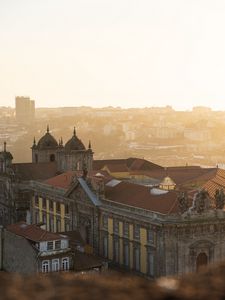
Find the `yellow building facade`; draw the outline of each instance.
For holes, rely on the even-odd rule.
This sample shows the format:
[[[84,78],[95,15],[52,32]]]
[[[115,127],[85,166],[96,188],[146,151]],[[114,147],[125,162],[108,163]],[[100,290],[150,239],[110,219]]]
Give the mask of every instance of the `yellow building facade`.
[[[61,232],[68,231],[69,229],[69,222],[70,224],[68,209],[69,208],[65,209],[67,204],[61,203],[57,201],[43,197],[37,196],[33,196],[32,199],[33,212],[34,214],[33,218],[35,221],[35,223],[44,223],[46,226],[46,230],[54,232]]]
[[[139,272],[147,276],[154,276],[155,262],[154,258],[155,254],[154,248],[155,242],[155,235],[154,232],[150,242],[148,239],[148,229],[137,224],[128,223],[127,221],[121,221],[117,218],[111,217],[105,217],[103,214],[102,218],[107,218],[107,222],[102,220],[101,222],[104,242],[103,245],[103,250],[102,252],[104,256],[118,265],[134,271]]]

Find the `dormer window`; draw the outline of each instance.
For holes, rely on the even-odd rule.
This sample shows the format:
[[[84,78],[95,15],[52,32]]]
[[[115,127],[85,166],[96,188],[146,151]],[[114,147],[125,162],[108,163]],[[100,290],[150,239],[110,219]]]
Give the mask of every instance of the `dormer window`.
[[[56,241],[55,242],[55,249],[57,250],[61,248],[61,242],[62,241],[58,240]]]
[[[53,241],[49,241],[48,243],[47,241],[47,250],[53,250]]]

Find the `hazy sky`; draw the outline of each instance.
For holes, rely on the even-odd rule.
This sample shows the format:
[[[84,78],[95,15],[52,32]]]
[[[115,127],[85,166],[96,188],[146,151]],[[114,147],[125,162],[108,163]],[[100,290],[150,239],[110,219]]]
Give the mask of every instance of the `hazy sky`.
[[[100,107],[109,105],[127,107],[137,107],[171,105],[178,109],[189,108],[195,105],[203,105],[210,106],[216,109],[225,109],[225,0],[0,0],[0,105],[7,105],[14,106],[14,99],[16,95],[27,95],[36,100],[36,106],[74,106],[87,105]]]

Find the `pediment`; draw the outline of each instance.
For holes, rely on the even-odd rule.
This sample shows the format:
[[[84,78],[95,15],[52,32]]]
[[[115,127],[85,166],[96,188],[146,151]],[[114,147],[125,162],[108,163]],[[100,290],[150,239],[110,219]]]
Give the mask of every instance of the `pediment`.
[[[101,203],[97,196],[91,189],[88,185],[86,181],[82,178],[78,178],[78,179],[70,188],[66,193],[65,196],[71,199],[73,199],[79,201],[84,201],[90,203],[94,206],[98,206],[102,204]]]

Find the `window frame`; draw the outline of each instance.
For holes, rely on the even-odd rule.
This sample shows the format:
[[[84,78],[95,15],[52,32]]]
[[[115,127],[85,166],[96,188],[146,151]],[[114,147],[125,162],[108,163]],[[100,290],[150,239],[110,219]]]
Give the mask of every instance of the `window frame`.
[[[46,197],[42,197],[42,209],[46,209],[47,205],[47,202]]]
[[[102,218],[102,224],[103,228],[107,230],[108,228],[108,216],[107,215],[103,215]]]
[[[141,226],[139,224],[135,224],[134,226],[134,230],[133,235],[134,233],[134,239],[136,240],[140,240],[140,232]]]
[[[50,264],[49,260],[43,260],[42,263],[42,273],[49,273],[50,271]]]
[[[62,271],[69,271],[70,266],[69,261],[69,257],[63,257],[61,261]],[[66,269],[65,266],[65,260],[66,262]]]
[[[56,202],[56,213],[59,214],[61,213],[61,207],[60,202]]]
[[[52,268],[52,272],[59,272],[60,270],[60,263],[58,258],[54,258],[56,259],[52,259],[51,264]],[[59,267],[54,269],[55,266]]]
[[[124,222],[123,225],[123,233],[124,237],[130,238],[129,237],[129,223],[128,222]]]
[[[113,219],[113,233],[115,234],[119,234],[119,220],[115,219]]]
[[[54,243],[54,247],[55,245],[54,249],[56,250],[60,250],[61,248],[61,240],[55,240]]]
[[[54,241],[48,241],[47,244],[47,251],[51,251],[54,250]],[[48,246],[51,245],[51,247]]]

